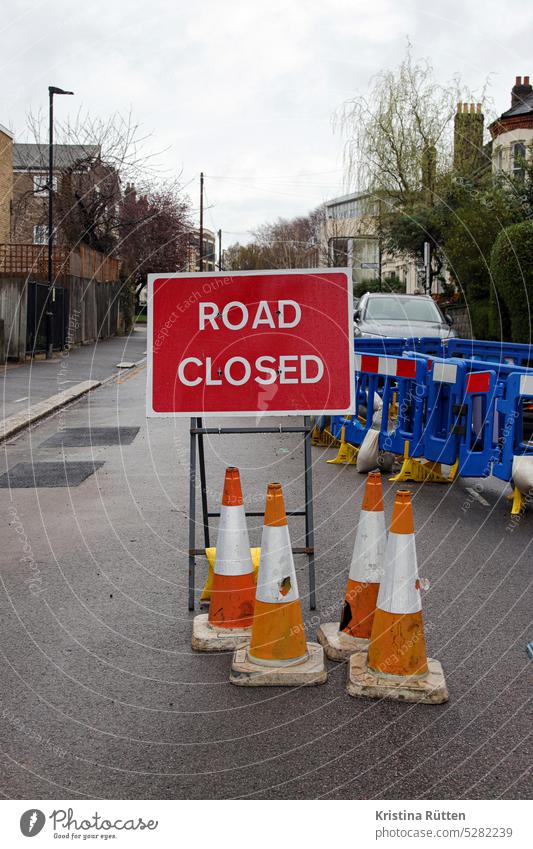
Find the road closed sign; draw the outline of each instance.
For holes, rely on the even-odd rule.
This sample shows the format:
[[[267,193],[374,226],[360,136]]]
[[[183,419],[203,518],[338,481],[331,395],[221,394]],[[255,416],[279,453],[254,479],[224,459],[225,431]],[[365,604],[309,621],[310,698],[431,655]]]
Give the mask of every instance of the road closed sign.
[[[205,273],[151,274],[148,279],[148,378],[147,411],[148,416],[269,415],[320,413],[342,414],[353,409],[353,319],[351,279],[346,269],[322,269]]]

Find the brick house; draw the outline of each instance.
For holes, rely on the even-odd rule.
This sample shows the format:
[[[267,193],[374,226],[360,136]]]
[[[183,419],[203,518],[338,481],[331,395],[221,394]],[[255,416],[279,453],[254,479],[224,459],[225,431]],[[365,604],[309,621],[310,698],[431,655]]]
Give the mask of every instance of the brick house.
[[[68,345],[82,344],[113,335],[124,330],[124,318],[120,303],[122,284],[119,278],[119,261],[112,250],[116,242],[118,200],[120,187],[117,171],[101,163],[99,146],[55,145],[53,182],[55,235],[52,257],[52,277],[55,285],[53,346],[56,350]],[[7,358],[23,361],[25,357],[45,350],[48,343],[42,318],[48,287],[47,244],[48,240],[48,145],[14,143],[12,134],[0,124],[0,363]]]
[[[524,179],[524,163],[533,160],[533,87],[530,83],[530,76],[517,76],[511,92],[511,107],[500,115],[489,127],[492,138],[492,165],[494,173],[502,172],[519,179]]]
[[[13,135],[9,130],[0,124],[0,243],[8,242],[10,238],[12,200],[13,196]]]
[[[94,145],[56,144],[54,148],[53,188],[55,195],[55,243],[75,245],[82,241],[97,249],[107,249],[106,238],[109,243],[115,234],[116,205],[120,197],[120,188],[118,176],[114,170],[102,164],[100,146]],[[48,146],[44,144],[13,143],[13,195],[10,242],[15,243],[46,245],[48,238],[47,214],[48,210]]]

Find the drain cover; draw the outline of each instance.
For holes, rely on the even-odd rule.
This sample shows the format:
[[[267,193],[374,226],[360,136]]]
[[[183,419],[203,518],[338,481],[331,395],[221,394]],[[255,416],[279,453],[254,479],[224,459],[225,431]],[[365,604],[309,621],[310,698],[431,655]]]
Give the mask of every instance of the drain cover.
[[[61,462],[19,463],[7,472],[0,476],[0,488],[34,488],[57,487],[74,487],[80,484],[102,466],[103,462],[82,461],[65,463]]]
[[[69,428],[59,431],[43,443],[41,447],[56,447],[60,446],[69,447],[85,447],[111,445],[121,444],[126,445],[132,443],[134,439],[139,431],[140,427],[95,427],[91,428]]]

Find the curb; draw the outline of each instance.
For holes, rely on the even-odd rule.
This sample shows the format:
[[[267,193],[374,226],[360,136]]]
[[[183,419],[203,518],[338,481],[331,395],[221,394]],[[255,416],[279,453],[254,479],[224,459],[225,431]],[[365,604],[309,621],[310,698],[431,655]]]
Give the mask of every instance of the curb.
[[[0,422],[0,442],[4,441],[30,425],[38,421],[86,394],[101,385],[103,381],[87,380],[77,384],[32,406],[23,412],[15,414]]]

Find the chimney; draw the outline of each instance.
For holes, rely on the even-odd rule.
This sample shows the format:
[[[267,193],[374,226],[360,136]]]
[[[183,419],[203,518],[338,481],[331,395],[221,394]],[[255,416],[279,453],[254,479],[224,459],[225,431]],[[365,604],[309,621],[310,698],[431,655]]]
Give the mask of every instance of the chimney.
[[[483,163],[483,144],[484,118],[481,108],[481,104],[460,102],[457,106],[457,110],[454,120],[454,169],[466,176],[477,172]]]
[[[511,92],[511,109],[525,100],[525,98],[533,92],[533,88],[531,85],[529,76],[525,76],[522,81],[522,76],[517,76]]]

